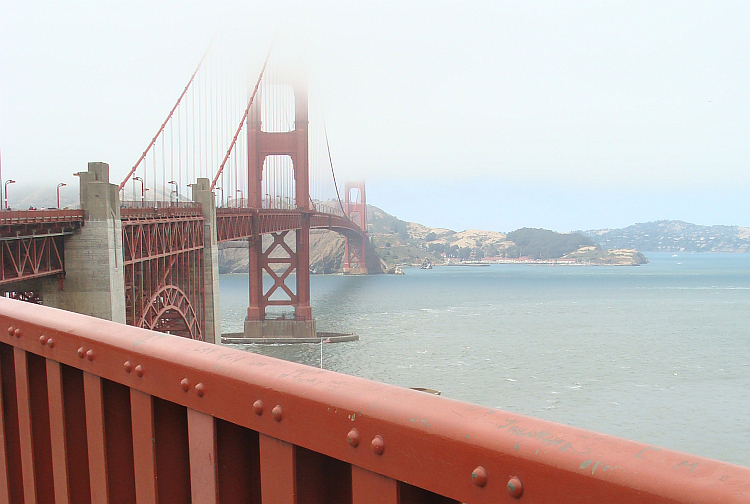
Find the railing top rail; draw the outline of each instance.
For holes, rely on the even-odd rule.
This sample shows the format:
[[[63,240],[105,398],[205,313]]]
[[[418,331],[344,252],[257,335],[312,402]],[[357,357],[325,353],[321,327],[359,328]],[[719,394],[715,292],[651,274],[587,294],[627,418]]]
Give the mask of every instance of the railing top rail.
[[[0,224],[29,224],[38,223],[61,222],[84,220],[84,211],[81,209],[42,209],[40,210],[4,210],[0,211]]]
[[[199,203],[191,202],[168,203],[158,202],[152,202],[126,201],[121,203],[120,212],[122,219],[147,219],[177,217],[198,217],[202,216],[202,211]]]
[[[464,502],[479,504],[505,502],[509,478],[515,476],[522,482],[525,502],[746,502],[750,495],[750,469],[503,411],[475,405],[236,350],[7,299],[0,299],[0,341],[181,405],[410,484]],[[54,347],[39,344],[41,335],[55,340]],[[138,365],[140,373],[129,372]]]

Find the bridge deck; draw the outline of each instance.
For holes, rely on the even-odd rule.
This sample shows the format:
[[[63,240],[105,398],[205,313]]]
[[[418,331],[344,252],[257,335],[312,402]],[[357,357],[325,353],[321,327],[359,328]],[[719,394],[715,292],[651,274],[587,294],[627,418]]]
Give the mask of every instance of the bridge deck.
[[[746,502],[750,499],[750,469],[587,431],[218,346],[20,302],[0,299],[0,370],[3,406],[0,412],[0,502],[141,502],[223,502],[388,504],[465,502],[475,504],[522,501],[535,503]]]

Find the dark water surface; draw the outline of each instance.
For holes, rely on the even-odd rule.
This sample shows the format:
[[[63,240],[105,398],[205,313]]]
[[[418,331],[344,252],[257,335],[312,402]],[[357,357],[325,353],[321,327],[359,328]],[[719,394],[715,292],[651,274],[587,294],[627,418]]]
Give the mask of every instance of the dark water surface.
[[[648,265],[637,267],[599,267],[504,265],[485,267],[437,267],[432,270],[406,269],[406,276],[347,277],[336,275],[312,276],[312,307],[321,331],[356,332],[361,338],[356,342],[324,345],[323,365],[327,369],[406,387],[420,386],[441,390],[444,396],[498,408],[740,464],[750,467],[750,254],[651,254]],[[224,275],[220,277],[222,332],[241,331],[247,304],[247,275]],[[318,345],[246,345],[239,348],[319,367]]]

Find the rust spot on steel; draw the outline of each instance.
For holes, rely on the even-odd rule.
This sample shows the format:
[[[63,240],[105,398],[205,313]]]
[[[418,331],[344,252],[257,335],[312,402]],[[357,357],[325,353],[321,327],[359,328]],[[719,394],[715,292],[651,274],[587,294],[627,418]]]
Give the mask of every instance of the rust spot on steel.
[[[572,504],[583,500],[614,503],[747,502],[750,497],[750,469],[550,422],[252,354],[13,300],[0,298],[0,322],[13,337],[18,329],[33,337],[3,339],[0,349],[3,400],[8,467],[16,479],[22,477],[17,420],[19,412],[31,416],[32,427],[39,424],[34,415],[44,414],[53,442],[62,441],[61,432],[75,441],[67,445],[70,477],[84,475],[99,486],[109,467],[89,467],[89,459],[74,447],[81,442],[97,460],[104,460],[110,443],[134,455],[126,464],[155,479],[154,449],[174,480],[185,482],[189,500],[190,481],[202,465],[185,462],[184,453],[200,453],[214,462],[201,473],[223,483],[256,467],[257,477],[233,480],[245,493],[237,501],[253,501],[261,480],[287,488],[296,488],[296,473],[329,475],[332,488],[353,488],[366,480],[384,492],[403,487],[422,489],[458,502],[485,504],[504,502],[521,490],[529,501]],[[284,419],[281,425],[262,415],[265,404],[283,405]],[[122,371],[129,361],[148,369],[148,380],[136,380]],[[16,396],[7,392],[20,390],[32,399],[31,407],[20,412]],[[371,439],[370,450],[352,449],[354,427],[361,439]],[[56,341],[54,354],[38,343],[40,333]],[[63,369],[64,399],[54,381],[56,368]],[[194,395],[175,385],[188,376],[194,384]],[[238,461],[235,469],[214,463],[224,455]],[[480,482],[479,462],[489,476],[483,489],[471,481]],[[95,348],[96,366],[91,366],[85,358]],[[34,437],[29,435],[23,449],[30,454]],[[50,402],[41,409],[34,401],[43,396]],[[377,492],[371,501],[388,501]],[[192,423],[186,423],[186,408]],[[47,447],[37,453],[52,453]]]

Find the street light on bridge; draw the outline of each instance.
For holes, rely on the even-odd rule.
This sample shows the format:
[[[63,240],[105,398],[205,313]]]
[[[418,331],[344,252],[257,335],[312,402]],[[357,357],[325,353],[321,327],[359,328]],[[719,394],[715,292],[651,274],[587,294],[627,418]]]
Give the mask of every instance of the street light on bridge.
[[[221,191],[221,198],[220,202],[222,207],[224,203],[224,194],[223,189],[222,187],[216,186],[215,189]]]
[[[5,208],[7,211],[9,208],[7,190],[8,192],[7,186],[10,184],[16,183],[16,181],[14,180],[10,180],[10,179],[5,182],[4,186],[4,190]]]
[[[59,183],[57,186],[57,209],[60,209],[60,188],[65,186],[68,184],[64,183]]]
[[[172,180],[167,183],[169,184],[173,184],[175,188],[174,191],[170,191],[170,204],[171,202],[171,196],[173,192],[175,195],[175,203],[179,205],[179,199],[178,186],[176,182],[177,181]]]
[[[140,182],[141,184],[141,192],[142,196],[141,201],[143,205],[145,194],[144,182],[142,178],[137,176],[133,176],[134,186],[136,180]],[[133,196],[135,200],[135,187],[134,189],[134,193]]]
[[[244,197],[243,193],[241,189],[237,189],[237,191],[240,195],[240,207],[244,207]]]

